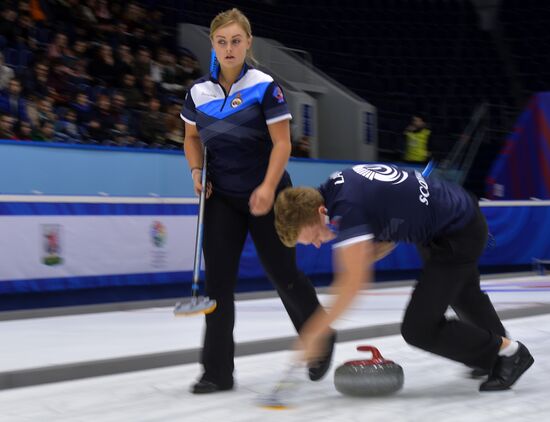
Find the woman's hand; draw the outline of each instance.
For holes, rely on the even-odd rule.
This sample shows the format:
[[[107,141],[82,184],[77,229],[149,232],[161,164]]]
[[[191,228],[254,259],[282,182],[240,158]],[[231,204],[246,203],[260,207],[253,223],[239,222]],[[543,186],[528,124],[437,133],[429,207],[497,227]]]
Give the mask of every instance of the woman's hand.
[[[192,170],[192,177],[194,186],[194,190],[196,195],[199,196],[202,191],[202,169],[197,168]],[[206,186],[206,198],[209,198],[212,192],[212,186],[211,182],[207,181]]]
[[[275,196],[275,190],[264,184],[261,184],[253,191],[250,197],[249,202],[249,206],[251,214],[258,216],[264,215],[268,213],[272,208]]]

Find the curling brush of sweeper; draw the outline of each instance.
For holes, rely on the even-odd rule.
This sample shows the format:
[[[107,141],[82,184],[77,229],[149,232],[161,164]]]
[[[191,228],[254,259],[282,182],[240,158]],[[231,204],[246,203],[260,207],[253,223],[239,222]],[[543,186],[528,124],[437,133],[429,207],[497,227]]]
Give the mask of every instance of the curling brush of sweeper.
[[[203,163],[201,175],[201,181],[202,189],[199,198],[199,211],[195,241],[195,250],[193,274],[192,289],[192,296],[190,300],[185,302],[178,302],[173,311],[175,316],[187,316],[197,314],[207,314],[213,312],[217,306],[216,301],[206,296],[199,296],[199,284],[202,250],[202,245],[204,225],[204,211],[206,196],[206,183],[207,161],[207,151],[205,146],[203,154]]]

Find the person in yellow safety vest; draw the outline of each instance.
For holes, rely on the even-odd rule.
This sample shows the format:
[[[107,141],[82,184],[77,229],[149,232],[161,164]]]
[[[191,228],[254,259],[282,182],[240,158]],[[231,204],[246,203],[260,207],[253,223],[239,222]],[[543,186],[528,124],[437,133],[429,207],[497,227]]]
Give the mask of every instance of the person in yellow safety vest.
[[[428,144],[431,133],[431,130],[427,128],[427,124],[425,118],[417,114],[412,117],[411,122],[404,131],[405,139],[405,150],[403,158],[405,162],[416,163],[423,163],[427,162],[430,155]]]

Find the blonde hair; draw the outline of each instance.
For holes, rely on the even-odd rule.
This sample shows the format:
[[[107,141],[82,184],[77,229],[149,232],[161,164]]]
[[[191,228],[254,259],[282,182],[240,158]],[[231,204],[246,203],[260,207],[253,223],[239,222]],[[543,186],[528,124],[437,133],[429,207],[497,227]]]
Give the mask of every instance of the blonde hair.
[[[302,187],[284,189],[278,196],[275,202],[274,208],[275,218],[275,227],[281,241],[288,247],[295,247],[300,231],[305,227],[317,224],[319,220],[319,207],[324,204],[324,200],[319,191],[313,188]]]
[[[233,8],[222,12],[214,17],[210,24],[210,39],[213,40],[214,33],[219,29],[225,26],[235,23],[239,25],[243,30],[248,38],[252,38],[252,33],[250,21],[248,19],[238,8]],[[246,56],[246,60],[252,64],[257,64],[257,60],[253,56],[251,49],[248,49]]]

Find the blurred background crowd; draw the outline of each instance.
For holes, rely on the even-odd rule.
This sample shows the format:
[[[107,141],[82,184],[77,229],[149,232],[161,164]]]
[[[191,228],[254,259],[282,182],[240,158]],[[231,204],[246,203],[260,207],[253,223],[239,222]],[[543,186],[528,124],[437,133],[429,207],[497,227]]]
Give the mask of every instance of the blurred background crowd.
[[[481,181],[531,95],[548,89],[550,78],[548,49],[550,8],[546,2],[534,0],[303,0],[243,0],[236,2],[221,0],[135,0],[3,0],[0,5],[0,139],[27,140],[176,149],[181,149],[184,128],[179,113],[188,87],[201,73],[199,64],[191,52],[178,44],[178,24],[183,22],[207,26],[215,13],[235,6],[240,7],[252,21],[254,35],[275,39],[295,51],[302,51],[315,67],[377,107],[378,159],[384,161],[424,162],[433,157],[441,161],[459,142],[468,142],[467,128],[480,105],[484,105],[483,123],[486,133],[472,168],[483,170],[474,179]],[[306,158],[310,156],[310,139],[293,129],[293,156]]]
[[[177,39],[163,23],[163,13],[159,10],[135,2],[96,0],[63,0],[44,2],[36,0],[2,1],[0,26],[0,139],[48,141],[173,149],[182,147],[184,127],[179,115],[186,90],[190,83],[201,75],[199,64],[189,51],[177,47]]]

